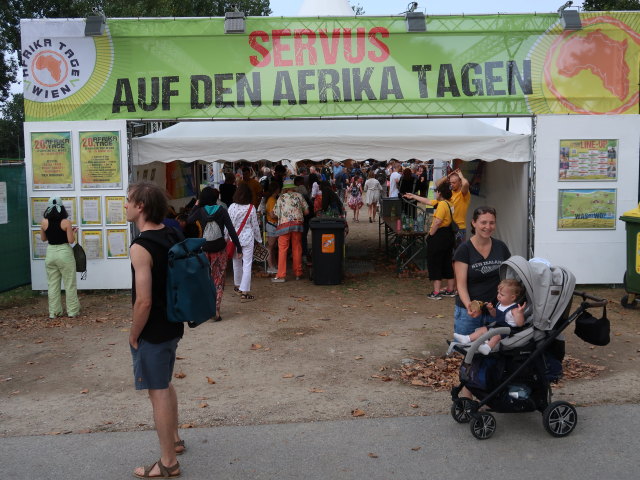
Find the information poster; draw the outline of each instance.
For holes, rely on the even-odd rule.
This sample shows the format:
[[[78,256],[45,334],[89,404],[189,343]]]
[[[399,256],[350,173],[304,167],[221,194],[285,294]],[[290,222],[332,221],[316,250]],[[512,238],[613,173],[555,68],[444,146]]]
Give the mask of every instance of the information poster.
[[[81,244],[86,254],[87,260],[103,259],[103,235],[101,230],[82,230],[82,239]]]
[[[31,137],[32,172],[33,190],[70,190],[74,189],[71,144],[71,132],[32,132]]]
[[[582,230],[605,229],[615,229],[616,221],[616,189],[560,189],[558,200],[558,230]]]
[[[38,230],[32,230],[31,235],[32,233],[32,257],[36,260],[41,259],[45,259],[48,242],[41,240],[40,231]]]
[[[128,252],[127,229],[123,228],[124,229],[108,229],[106,234],[107,236],[107,258],[128,258]]]
[[[32,226],[39,226],[44,217],[44,213],[47,207],[48,203],[48,197],[31,197],[31,222]]]
[[[115,131],[107,132],[79,132],[79,139],[80,151],[81,185],[82,189],[112,189],[122,188],[119,132]]]
[[[81,219],[81,225],[102,225],[101,210],[100,199],[99,195],[94,197],[80,197]]]
[[[126,225],[126,214],[124,206],[125,202],[125,196],[105,196],[105,211],[106,219],[105,223],[108,225]]]
[[[6,182],[0,182],[0,224],[8,224],[8,208],[7,187]]]
[[[77,216],[76,197],[61,197],[62,202],[64,207],[67,212],[69,221],[74,225],[77,225]]]
[[[585,139],[583,140],[560,140],[560,149],[559,181],[617,181],[617,168],[618,140],[596,139]]]

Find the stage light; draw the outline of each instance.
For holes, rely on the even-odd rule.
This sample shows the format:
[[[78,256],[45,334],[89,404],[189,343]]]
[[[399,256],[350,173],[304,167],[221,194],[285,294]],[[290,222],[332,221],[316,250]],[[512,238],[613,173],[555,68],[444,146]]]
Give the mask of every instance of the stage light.
[[[426,21],[424,13],[415,11],[418,6],[418,2],[410,2],[407,6],[407,10],[404,12],[406,24],[407,32],[426,32]]]
[[[226,12],[225,15],[224,28],[225,34],[245,33],[245,16],[244,12],[239,12],[236,6],[235,11],[231,12]]]
[[[558,9],[558,13],[560,17],[560,20],[564,30],[581,30],[582,26],[579,14],[577,10],[567,10],[568,7],[572,6],[573,2],[572,1],[568,1]]]
[[[99,36],[103,35],[105,30],[106,24],[106,18],[103,12],[98,9],[99,8],[93,7],[93,15],[89,15],[86,19],[84,35],[87,36]]]

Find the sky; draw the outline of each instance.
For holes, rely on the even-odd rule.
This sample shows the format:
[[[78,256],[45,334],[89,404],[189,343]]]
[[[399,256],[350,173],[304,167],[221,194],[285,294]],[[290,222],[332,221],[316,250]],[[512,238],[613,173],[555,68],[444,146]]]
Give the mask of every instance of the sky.
[[[538,12],[543,13],[556,12],[559,7],[565,3],[561,0],[538,0],[534,2],[530,0],[451,0],[445,1],[423,0],[418,2],[417,10],[427,14],[440,15],[454,14],[493,13],[529,13]],[[409,2],[405,0],[350,0],[351,5],[359,5],[363,7],[366,15],[396,15],[406,10]],[[270,7],[272,11],[272,16],[296,16],[304,0],[270,0]],[[573,2],[574,7],[581,6],[583,1],[578,0]]]

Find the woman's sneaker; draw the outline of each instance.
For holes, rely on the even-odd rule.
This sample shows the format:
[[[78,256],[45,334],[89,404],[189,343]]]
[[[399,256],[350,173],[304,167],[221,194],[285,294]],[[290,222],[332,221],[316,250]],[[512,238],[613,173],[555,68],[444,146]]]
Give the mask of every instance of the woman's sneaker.
[[[454,291],[445,290],[439,293],[443,297],[454,297],[456,296],[456,292]]]
[[[434,291],[427,295],[427,298],[434,300],[441,300],[442,298],[442,296],[440,292],[436,292]]]

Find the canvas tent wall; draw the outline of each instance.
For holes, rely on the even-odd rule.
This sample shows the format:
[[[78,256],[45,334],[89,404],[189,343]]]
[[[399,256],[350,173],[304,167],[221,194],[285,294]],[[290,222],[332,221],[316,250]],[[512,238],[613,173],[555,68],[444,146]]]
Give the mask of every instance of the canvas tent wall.
[[[450,161],[456,159],[471,161],[478,159],[489,162],[484,175],[480,198],[473,195],[469,215],[475,206],[486,204],[495,206],[499,212],[497,236],[507,242],[513,253],[526,256],[527,251],[528,177],[528,163],[531,155],[530,136],[507,132],[475,119],[369,119],[365,120],[323,120],[184,122],[146,136],[132,139],[132,156],[134,168],[156,162],[170,162],[178,160],[189,163],[199,160],[209,162],[266,160],[276,162],[287,160],[293,163],[305,159],[317,161],[328,159],[343,160],[349,158],[360,161],[372,158],[379,160],[397,159],[403,161],[413,158],[424,160],[433,159]]]

